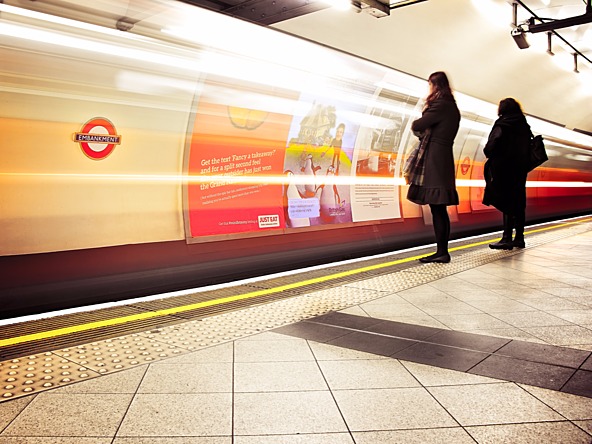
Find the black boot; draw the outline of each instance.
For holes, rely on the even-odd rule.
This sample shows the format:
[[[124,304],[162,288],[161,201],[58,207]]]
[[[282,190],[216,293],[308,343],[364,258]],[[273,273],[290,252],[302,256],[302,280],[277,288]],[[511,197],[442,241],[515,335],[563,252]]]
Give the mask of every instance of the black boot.
[[[505,213],[504,212],[503,217],[504,231],[501,240],[495,243],[489,244],[490,249],[505,250],[512,250],[514,246],[512,239],[512,235],[514,227],[514,217]]]
[[[515,216],[515,228],[516,234],[512,245],[516,248],[525,248],[524,234],[525,218],[524,213]]]
[[[520,238],[516,237],[513,242],[513,246],[516,248],[525,248],[525,242],[524,237]]]
[[[434,253],[434,254],[424,257],[420,258],[418,262],[427,263],[448,263],[452,260],[449,253],[438,254],[440,253]]]
[[[502,250],[511,250],[514,248],[514,244],[512,240],[502,237],[503,238],[499,241],[495,243],[489,244],[489,248],[493,249]]]

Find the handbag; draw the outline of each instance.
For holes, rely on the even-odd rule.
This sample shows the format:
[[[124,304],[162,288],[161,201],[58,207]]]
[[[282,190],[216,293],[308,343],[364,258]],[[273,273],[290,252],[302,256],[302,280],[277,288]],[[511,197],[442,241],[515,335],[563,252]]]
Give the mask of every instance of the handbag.
[[[528,173],[548,160],[548,158],[542,136],[538,135],[531,138],[530,142],[527,169]]]
[[[429,141],[431,130],[427,129],[423,134],[419,142],[405,162],[403,169],[403,175],[407,185],[412,184],[422,186],[424,181],[425,167],[425,154]]]

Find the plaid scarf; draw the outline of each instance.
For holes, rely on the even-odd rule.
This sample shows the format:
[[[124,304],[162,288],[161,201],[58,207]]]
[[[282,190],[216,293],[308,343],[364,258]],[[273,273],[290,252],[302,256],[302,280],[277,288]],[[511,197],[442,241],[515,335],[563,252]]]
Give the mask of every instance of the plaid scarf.
[[[406,161],[403,170],[403,174],[407,184],[411,184],[419,186],[422,186],[424,182],[425,168],[425,155],[429,142],[431,130],[427,129],[424,133],[419,142]]]

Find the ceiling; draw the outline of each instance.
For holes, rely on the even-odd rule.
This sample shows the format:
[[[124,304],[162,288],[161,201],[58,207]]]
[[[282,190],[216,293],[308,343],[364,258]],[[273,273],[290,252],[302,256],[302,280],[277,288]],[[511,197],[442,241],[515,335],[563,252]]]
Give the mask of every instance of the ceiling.
[[[590,21],[591,12],[587,13],[588,0],[516,0],[516,24],[528,31],[528,20],[535,17],[531,24],[538,25],[559,19],[553,26],[566,26],[552,31],[552,56],[547,53],[548,43],[546,32],[524,33],[530,48],[520,49],[510,34],[514,18],[512,0],[391,0],[388,6],[381,0],[352,0],[352,7],[345,11],[332,8],[317,0],[182,0],[297,35],[423,78],[437,70],[447,71],[456,89],[470,95],[495,103],[511,95],[519,100],[527,113],[579,130],[592,133],[592,23],[569,26],[569,19],[586,14],[582,21]],[[574,52],[578,53],[577,62],[578,73],[574,73]]]
[[[546,33],[525,32],[530,48],[520,49],[511,35],[513,16],[512,0],[391,0],[388,6],[380,2],[390,0],[350,0],[346,0],[346,10],[329,7],[320,0],[181,0],[308,39],[424,79],[432,72],[442,70],[448,73],[453,86],[457,91],[493,103],[512,96],[521,102],[526,113],[567,127],[592,134],[592,23],[557,28],[551,39],[553,56],[547,53],[548,45]],[[163,4],[142,0],[104,1],[84,3],[71,0],[11,0],[7,2],[50,11],[55,7],[67,8],[69,17],[126,30],[155,13],[151,8]],[[532,22],[536,27],[552,19],[565,20],[586,14],[592,0],[515,0],[517,13],[516,24],[527,30],[531,26],[525,24],[533,17],[541,18]],[[578,51],[578,73],[574,72],[574,51]]]

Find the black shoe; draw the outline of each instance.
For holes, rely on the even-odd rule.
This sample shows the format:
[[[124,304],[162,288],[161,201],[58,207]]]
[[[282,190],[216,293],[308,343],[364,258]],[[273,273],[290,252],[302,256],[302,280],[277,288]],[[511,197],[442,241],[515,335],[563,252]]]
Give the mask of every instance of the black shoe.
[[[513,246],[516,248],[525,248],[525,243],[524,239],[515,239],[513,242]]]
[[[496,243],[489,244],[489,248],[499,250],[512,250],[514,246],[514,244],[511,240],[507,241],[503,239]]]
[[[440,255],[436,253],[429,256],[423,257],[419,259],[420,262],[425,263],[448,263],[452,260],[451,259],[450,255],[447,253]]]

